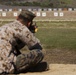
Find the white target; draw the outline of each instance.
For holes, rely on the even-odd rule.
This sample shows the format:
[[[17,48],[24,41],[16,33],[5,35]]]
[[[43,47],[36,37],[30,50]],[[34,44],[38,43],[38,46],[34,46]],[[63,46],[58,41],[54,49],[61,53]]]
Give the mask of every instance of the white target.
[[[18,16],[17,12],[14,12],[14,15],[15,17]]]
[[[63,12],[60,12],[60,16],[64,16]]]
[[[5,17],[6,15],[5,11],[4,13],[3,11],[2,16]]]
[[[54,16],[58,16],[58,12],[54,12]]]
[[[37,16],[41,16],[40,12],[37,12],[36,14]]]
[[[42,15],[44,18],[46,16],[46,12],[43,12]]]

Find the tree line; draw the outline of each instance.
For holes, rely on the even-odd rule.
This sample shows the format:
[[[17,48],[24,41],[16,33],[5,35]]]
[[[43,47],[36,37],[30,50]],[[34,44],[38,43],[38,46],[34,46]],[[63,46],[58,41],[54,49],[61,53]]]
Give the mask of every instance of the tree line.
[[[74,0],[41,0],[29,2],[30,1],[23,2],[19,2],[17,1],[16,3],[16,0],[9,0],[11,1],[8,0],[4,2],[5,1],[0,0],[1,5],[3,3],[5,5],[19,6],[34,6],[47,7],[52,7],[50,8],[56,7],[54,8],[63,7],[76,7],[76,1]]]

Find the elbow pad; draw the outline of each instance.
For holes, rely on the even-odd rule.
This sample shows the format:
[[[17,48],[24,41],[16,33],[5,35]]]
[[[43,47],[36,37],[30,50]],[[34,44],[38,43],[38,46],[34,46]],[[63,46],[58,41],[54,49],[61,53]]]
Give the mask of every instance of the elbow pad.
[[[40,44],[38,43],[35,44],[35,45],[29,48],[30,50],[37,49],[42,50],[42,48]]]

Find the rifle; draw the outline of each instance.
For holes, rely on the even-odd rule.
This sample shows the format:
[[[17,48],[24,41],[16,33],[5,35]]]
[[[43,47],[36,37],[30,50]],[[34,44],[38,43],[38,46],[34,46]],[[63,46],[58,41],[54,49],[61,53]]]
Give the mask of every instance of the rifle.
[[[32,22],[29,28],[29,29],[32,33],[36,33],[38,30],[38,25],[37,27],[36,22],[33,22],[33,24]]]

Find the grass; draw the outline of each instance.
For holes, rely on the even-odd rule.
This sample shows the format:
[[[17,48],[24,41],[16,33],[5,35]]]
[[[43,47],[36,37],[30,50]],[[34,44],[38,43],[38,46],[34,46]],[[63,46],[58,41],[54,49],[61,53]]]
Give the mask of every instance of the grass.
[[[11,21],[0,21],[0,26],[4,25],[10,22],[13,22]]]
[[[39,38],[41,42],[43,47],[46,49],[53,49],[51,48],[55,49],[53,48],[60,49],[70,49],[75,50],[76,48],[76,23],[74,20],[73,22],[67,21],[69,22],[65,21],[66,22],[63,21],[61,22],[37,22],[38,28],[38,32],[36,33],[36,37],[38,37]],[[1,26],[3,24],[5,24],[8,22],[2,22]]]
[[[53,48],[60,48],[63,49],[61,48],[72,49],[76,49],[76,29],[71,29],[65,28],[67,29],[59,28],[41,28],[43,29],[39,29],[39,31],[36,35],[41,41],[42,45],[46,48],[48,49]]]
[[[55,21],[49,22],[45,21],[47,22],[39,22],[37,23],[39,27],[45,28],[43,27],[50,28],[73,28],[74,27],[75,29],[76,25],[76,21],[70,21],[72,22],[68,21],[56,21],[58,22]]]
[[[62,49],[76,49],[76,22],[44,22],[46,23],[41,22],[43,23],[38,23],[39,29],[39,30],[36,34],[36,36],[40,39],[42,44],[44,48],[49,49],[53,48]]]

